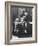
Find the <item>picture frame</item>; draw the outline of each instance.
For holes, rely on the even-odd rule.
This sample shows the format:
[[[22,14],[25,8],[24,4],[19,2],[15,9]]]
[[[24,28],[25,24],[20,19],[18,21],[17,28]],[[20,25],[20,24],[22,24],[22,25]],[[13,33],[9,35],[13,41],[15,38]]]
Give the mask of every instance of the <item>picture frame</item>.
[[[37,4],[36,3],[11,2],[11,1],[7,1],[5,2],[5,44],[11,45],[10,44],[21,44],[21,43],[36,43],[37,42]],[[30,34],[27,34],[24,32],[25,34],[23,34],[23,32],[21,30],[18,30],[21,31],[23,35],[21,35],[21,33],[19,33],[19,35],[16,34],[14,34],[14,32],[12,33],[13,30],[12,29],[14,29],[15,30],[15,27],[14,24],[16,24],[14,22],[17,22],[15,20],[20,17],[16,17],[16,16],[14,16],[14,17],[16,17],[16,18],[12,18],[13,16],[12,15],[17,15],[16,13],[21,14],[22,11],[24,11],[24,14],[23,15],[25,14],[25,15],[27,15],[27,12],[29,13],[29,15],[31,15],[31,19],[30,19],[30,17],[28,17],[28,20],[26,21],[26,18],[25,21],[22,22],[21,25],[22,23],[25,22],[25,25],[27,21],[27,24],[29,23],[29,20],[31,20],[32,24],[28,24],[33,26],[29,26],[29,27],[27,26],[29,29],[27,30],[27,33],[28,33],[28,30],[29,30],[29,32],[31,32]],[[19,38],[17,38],[15,37],[15,39],[13,41],[12,36],[14,35],[14,36],[18,36]],[[11,22],[11,18],[12,18],[12,22]],[[13,23],[13,26],[11,25]],[[22,28],[22,29],[25,29],[25,28]],[[18,9],[17,11],[16,9]],[[18,16],[20,16],[19,14]],[[20,22],[22,21],[20,18],[21,21]],[[30,30],[32,30],[32,32]],[[14,14],[11,13],[14,13]],[[24,35],[24,38],[23,38]],[[30,28],[30,27],[32,27]],[[25,36],[25,35],[27,35]],[[19,26],[18,26],[19,27]],[[13,28],[14,27],[14,28]],[[20,27],[21,28],[21,27]],[[13,34],[13,35],[12,35]],[[12,40],[11,39],[12,39]]]

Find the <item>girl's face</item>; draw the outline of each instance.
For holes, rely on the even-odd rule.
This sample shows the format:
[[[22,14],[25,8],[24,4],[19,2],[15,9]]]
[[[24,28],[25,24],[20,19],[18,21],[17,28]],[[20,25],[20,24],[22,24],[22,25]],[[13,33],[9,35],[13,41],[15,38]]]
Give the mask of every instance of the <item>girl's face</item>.
[[[17,19],[14,21],[19,22],[19,18],[15,18]]]
[[[28,14],[28,12],[23,13],[25,14],[26,17]]]

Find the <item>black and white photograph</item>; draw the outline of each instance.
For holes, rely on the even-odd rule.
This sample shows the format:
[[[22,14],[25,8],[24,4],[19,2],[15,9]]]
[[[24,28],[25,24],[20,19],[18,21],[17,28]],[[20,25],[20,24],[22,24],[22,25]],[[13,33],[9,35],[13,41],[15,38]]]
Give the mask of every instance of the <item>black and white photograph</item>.
[[[12,34],[14,37],[21,38],[32,37],[32,11],[33,7],[21,7],[13,6],[15,7],[11,6],[11,20],[12,30]]]
[[[37,33],[37,25],[36,27],[37,23],[36,25],[37,22],[37,18],[36,20],[37,14],[36,13],[37,9],[35,8],[37,8],[37,4],[27,3],[18,3],[12,2],[14,3],[10,2],[7,2],[6,5],[6,19],[5,17],[6,21],[6,32],[4,33],[6,33],[5,37],[6,35],[5,39],[6,37],[6,42],[10,43],[9,44],[13,43],[11,44],[18,43],[25,43],[23,42],[28,43],[36,42],[37,40],[36,31]]]

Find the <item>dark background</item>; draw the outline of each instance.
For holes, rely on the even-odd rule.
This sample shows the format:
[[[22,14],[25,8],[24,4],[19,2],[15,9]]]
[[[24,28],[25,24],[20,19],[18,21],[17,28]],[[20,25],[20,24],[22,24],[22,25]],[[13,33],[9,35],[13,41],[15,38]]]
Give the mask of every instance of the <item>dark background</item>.
[[[12,35],[14,35],[20,38],[31,37],[32,37],[32,24],[29,24],[28,22],[32,22],[32,7],[21,7],[17,6],[19,7],[15,6],[11,6],[11,25],[12,31]],[[24,8],[26,12],[28,12],[28,14],[26,18],[23,20],[27,22],[27,27],[27,28],[24,27],[20,25],[21,26],[17,25],[17,28],[19,28],[19,32],[17,33],[18,32],[14,32],[15,24],[14,23],[15,19],[19,16],[17,15],[21,13],[22,12],[18,10],[21,10],[18,8]],[[28,33],[26,33],[25,34],[24,29],[26,29]],[[28,10],[28,9],[29,9],[30,10]],[[23,14],[22,15],[23,17]]]

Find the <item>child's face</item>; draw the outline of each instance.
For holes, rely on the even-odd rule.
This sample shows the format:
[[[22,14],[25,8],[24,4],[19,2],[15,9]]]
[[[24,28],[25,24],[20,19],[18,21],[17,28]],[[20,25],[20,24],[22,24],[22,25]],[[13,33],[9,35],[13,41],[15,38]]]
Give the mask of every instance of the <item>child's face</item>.
[[[28,14],[28,12],[23,13],[25,14],[26,17]]]

